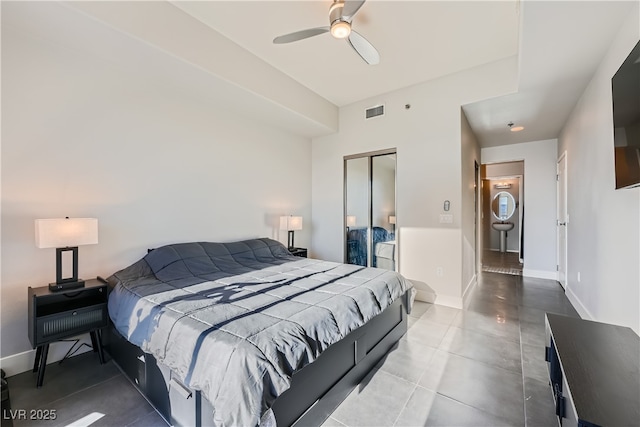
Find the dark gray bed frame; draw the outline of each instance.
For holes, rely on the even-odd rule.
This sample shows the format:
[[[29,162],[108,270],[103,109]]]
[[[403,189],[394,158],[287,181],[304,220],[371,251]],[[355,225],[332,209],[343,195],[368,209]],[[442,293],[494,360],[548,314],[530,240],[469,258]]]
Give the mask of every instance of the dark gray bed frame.
[[[410,312],[410,290],[404,296],[368,322],[325,350],[316,360],[293,375],[291,387],[276,399],[272,407],[278,426],[320,426],[344,399],[407,331],[407,316]],[[144,352],[121,336],[110,323],[108,332],[104,337],[104,347],[117,365],[143,395],[170,424],[180,426],[193,426],[198,427],[212,425],[212,406],[201,396],[199,391],[191,391],[176,378],[169,369],[159,365],[153,356]]]

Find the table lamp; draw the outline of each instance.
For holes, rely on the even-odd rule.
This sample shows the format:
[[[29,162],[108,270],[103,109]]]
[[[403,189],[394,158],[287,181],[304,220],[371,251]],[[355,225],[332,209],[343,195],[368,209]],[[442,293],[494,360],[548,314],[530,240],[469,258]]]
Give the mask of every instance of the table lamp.
[[[56,248],[56,282],[48,284],[51,291],[56,291],[84,287],[84,280],[78,278],[78,245],[98,244],[98,221],[94,218],[67,218],[43,219],[39,219],[35,220],[35,239],[37,248]],[[63,252],[72,251],[72,276],[63,278],[62,258]]]
[[[288,248],[290,249],[294,248],[294,231],[302,230],[302,216],[280,216],[280,230],[288,230]]]
[[[394,215],[389,215],[388,220],[389,224],[393,225],[392,226],[392,230],[395,231],[396,220],[396,216]]]

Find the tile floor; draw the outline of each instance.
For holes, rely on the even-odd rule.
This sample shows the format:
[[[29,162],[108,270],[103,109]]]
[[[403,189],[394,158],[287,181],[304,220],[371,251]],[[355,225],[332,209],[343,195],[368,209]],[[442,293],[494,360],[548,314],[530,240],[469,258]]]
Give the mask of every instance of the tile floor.
[[[555,426],[554,409],[547,380],[544,358],[544,312],[578,316],[557,282],[503,274],[483,273],[464,310],[417,302],[410,316],[408,333],[333,413],[323,426]],[[44,387],[35,389],[35,374],[28,372],[8,378],[12,409],[46,408],[57,410],[57,420],[37,422],[24,420],[14,420],[14,427],[30,425],[64,426],[93,412],[105,414],[91,426],[165,426],[164,421],[136,391],[111,362],[100,366],[94,353],[87,353],[61,364],[47,366]]]
[[[488,272],[503,273],[507,274],[522,275],[523,265],[519,260],[519,254],[516,252],[506,252],[502,253],[497,251],[485,249],[482,253],[482,272]]]
[[[336,410],[324,425],[333,426],[555,426],[554,406],[547,380],[547,370],[543,355],[545,346],[544,313],[549,312],[579,317],[557,282],[511,275],[483,273],[464,310],[417,302],[410,316],[408,333],[365,380]]]

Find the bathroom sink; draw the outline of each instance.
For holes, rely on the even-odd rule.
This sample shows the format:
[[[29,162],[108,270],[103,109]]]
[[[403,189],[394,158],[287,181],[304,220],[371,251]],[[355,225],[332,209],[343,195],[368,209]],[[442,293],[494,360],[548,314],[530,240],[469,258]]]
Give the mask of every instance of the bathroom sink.
[[[492,225],[493,228],[498,231],[509,231],[513,229],[514,227],[514,223],[512,222],[494,222]]]

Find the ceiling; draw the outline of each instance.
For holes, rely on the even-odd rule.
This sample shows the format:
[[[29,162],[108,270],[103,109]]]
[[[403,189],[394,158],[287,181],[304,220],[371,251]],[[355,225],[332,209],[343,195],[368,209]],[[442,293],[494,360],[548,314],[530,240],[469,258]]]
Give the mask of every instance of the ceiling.
[[[514,93],[462,106],[482,147],[556,138],[630,10],[637,10],[638,1],[399,1],[368,0],[354,18],[353,28],[375,45],[381,56],[380,64],[370,67],[345,43],[326,34],[285,45],[273,45],[273,37],[302,29],[328,25],[328,11],[331,1],[233,1],[115,2],[2,2],[3,40],[7,26],[83,52],[181,88],[213,102],[310,137],[337,131],[339,107],[454,73],[509,58],[517,58],[518,88]],[[507,122],[525,126],[523,132],[509,132]]]
[[[353,27],[370,41],[380,52],[382,62],[375,66],[366,65],[347,44],[326,34],[284,45],[274,45],[271,41],[276,36],[303,29],[328,25],[328,10],[332,1],[237,1],[174,2],[175,6],[201,21],[336,105],[340,106],[516,55],[519,63],[517,93],[463,106],[468,119],[482,147],[556,138],[634,2],[630,1],[384,1],[369,0],[354,18]],[[524,126],[525,130],[519,133],[509,132],[509,122]]]
[[[635,5],[637,14],[637,1],[626,2],[606,1],[527,1],[522,4],[522,18],[520,31],[518,91],[512,94],[467,105],[463,108],[475,133],[483,147],[557,138],[563,126],[603,58],[625,19]],[[523,126],[525,130],[515,133],[509,131],[508,122]]]
[[[332,0],[319,1],[178,1],[173,4],[214,29],[336,105],[343,106],[367,98],[515,55],[518,50],[518,5],[517,1],[469,2],[447,1],[367,1],[355,16],[351,26],[375,46],[381,55],[380,64],[373,66],[367,65],[351,48],[346,41],[338,40],[326,34],[284,45],[273,45],[274,37],[299,30],[329,25],[329,10]]]

